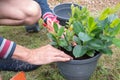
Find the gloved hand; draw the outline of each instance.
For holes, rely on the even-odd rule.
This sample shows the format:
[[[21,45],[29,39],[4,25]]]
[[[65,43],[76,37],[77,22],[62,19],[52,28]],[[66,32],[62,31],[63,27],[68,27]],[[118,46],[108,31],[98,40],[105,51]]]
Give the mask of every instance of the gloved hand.
[[[59,21],[58,22],[57,17],[54,15],[52,14],[54,13],[48,12],[43,15],[44,22],[43,26],[47,28],[49,32],[53,32],[54,31],[53,24],[54,22],[58,24],[60,28]]]

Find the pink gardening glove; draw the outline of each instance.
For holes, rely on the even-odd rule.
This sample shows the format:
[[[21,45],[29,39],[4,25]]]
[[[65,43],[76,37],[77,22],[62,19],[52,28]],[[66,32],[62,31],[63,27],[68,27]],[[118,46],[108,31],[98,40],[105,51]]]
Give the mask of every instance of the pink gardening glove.
[[[59,22],[60,21],[58,21],[56,16],[54,15],[52,14],[54,13],[48,12],[44,14],[43,17],[43,18],[45,22],[43,25],[43,26],[47,28],[49,32],[53,32],[54,31],[53,24],[54,22],[58,24],[60,27]]]

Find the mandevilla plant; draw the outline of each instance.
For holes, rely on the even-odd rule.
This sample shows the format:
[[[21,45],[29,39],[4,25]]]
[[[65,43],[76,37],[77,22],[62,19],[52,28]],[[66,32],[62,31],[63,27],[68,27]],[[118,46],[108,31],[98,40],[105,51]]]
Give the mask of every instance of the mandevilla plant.
[[[69,52],[72,52],[75,58],[80,57],[87,55],[91,57],[95,55],[96,51],[100,53],[109,54],[111,55],[112,54],[112,50],[110,48],[111,45],[113,44],[119,47],[120,47],[120,39],[116,37],[120,32],[120,19],[117,15],[117,12],[120,8],[120,3],[113,8],[107,8],[96,18],[90,16],[90,12],[84,7],[81,9],[77,8],[79,7],[74,7],[72,4],[71,9],[72,13],[68,23],[68,25],[58,28],[58,25],[54,23],[54,32],[48,34],[48,36],[51,40],[52,41],[51,44],[52,45],[57,48],[60,49],[64,49]]]

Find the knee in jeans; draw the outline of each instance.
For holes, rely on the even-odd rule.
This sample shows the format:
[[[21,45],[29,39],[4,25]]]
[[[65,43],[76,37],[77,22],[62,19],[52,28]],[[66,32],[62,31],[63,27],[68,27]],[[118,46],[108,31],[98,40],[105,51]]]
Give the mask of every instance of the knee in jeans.
[[[31,25],[35,23],[40,19],[41,15],[41,9],[38,3],[34,2],[30,5],[31,6],[26,7],[26,13],[25,24]]]

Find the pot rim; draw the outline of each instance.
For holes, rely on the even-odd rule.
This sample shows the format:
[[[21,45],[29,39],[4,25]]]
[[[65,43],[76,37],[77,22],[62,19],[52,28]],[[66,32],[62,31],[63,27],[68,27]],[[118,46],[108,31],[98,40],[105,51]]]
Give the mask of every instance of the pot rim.
[[[82,7],[78,4],[70,2],[66,2],[68,3],[61,3],[57,5],[53,8],[53,13],[56,17],[57,16],[57,18],[68,21],[70,19],[68,18],[67,18],[60,16],[56,14],[55,10],[56,8],[61,6],[62,7],[64,5],[69,5],[73,4],[77,6],[80,6],[80,8]],[[69,9],[71,7],[66,7],[64,8]]]
[[[73,64],[84,64],[92,62],[98,60],[98,58],[103,54],[99,53],[97,55],[93,57],[88,59],[78,60],[72,60],[65,62],[62,63]]]

